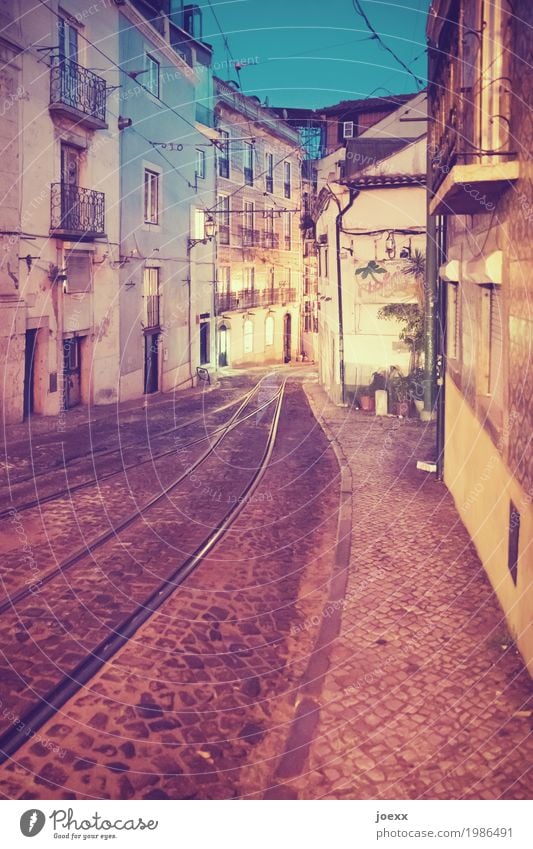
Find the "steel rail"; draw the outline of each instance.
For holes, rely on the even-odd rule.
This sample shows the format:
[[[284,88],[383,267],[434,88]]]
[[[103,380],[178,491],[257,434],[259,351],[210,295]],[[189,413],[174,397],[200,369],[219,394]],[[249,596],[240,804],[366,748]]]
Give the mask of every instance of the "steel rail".
[[[223,536],[239,515],[259,485],[267,470],[273,452],[279,424],[286,382],[286,377],[280,388],[271,400],[277,402],[263,454],[257,469],[240,498],[201,545],[163,582],[116,627],[113,634],[103,640],[66,676],[19,718],[18,723],[0,736],[0,764],[5,762],[51,718],[131,639],[138,630],[162,605],[197,567]]]
[[[248,396],[253,389],[233,401],[232,401],[206,412],[201,416],[154,434],[151,438],[153,440],[188,427],[196,423],[204,420],[206,416],[210,416],[230,408],[236,405]],[[115,453],[119,453],[131,448],[140,447],[140,441],[133,441],[120,446],[117,448],[108,448],[100,449],[75,456],[68,461],[67,468],[88,458],[100,457]],[[60,472],[65,470],[66,466],[62,465],[22,478],[13,479],[10,487],[15,487],[21,484],[32,482],[41,477]],[[9,509],[0,512],[0,517],[5,516]],[[266,376],[260,379],[265,380]],[[62,441],[59,445],[63,445]]]
[[[142,506],[103,533],[88,542],[41,577],[36,576],[31,585],[19,590],[0,603],[0,616],[9,611],[21,601],[31,596],[36,596],[42,587],[59,575],[64,573],[110,540],[116,537],[124,530],[133,524],[147,512],[164,498],[195,471],[213,452],[229,433],[262,409],[270,405],[276,398],[279,390],[266,402],[242,418],[238,418],[264,380],[263,377],[248,394],[226,424],[220,428],[221,433],[209,447],[183,472],[160,492],[154,496]]]
[[[97,485],[104,481],[128,471],[177,453],[202,442],[210,438],[226,428],[226,424],[218,426],[203,436],[177,447],[172,448],[156,454],[151,454],[145,459],[125,465],[115,471],[108,472],[100,476],[96,476],[76,484],[66,486],[61,489],[38,498],[19,504],[14,503],[0,512],[0,520],[53,501],[65,496],[69,496],[73,493],[90,486]],[[186,424],[162,432],[155,437],[168,434],[198,421],[203,421],[202,416]],[[220,412],[237,404],[242,398],[251,397],[249,392],[247,395],[212,412]],[[54,472],[65,471],[67,466],[54,469]],[[123,449],[113,449],[113,453],[118,451]],[[255,412],[263,407],[259,407]]]

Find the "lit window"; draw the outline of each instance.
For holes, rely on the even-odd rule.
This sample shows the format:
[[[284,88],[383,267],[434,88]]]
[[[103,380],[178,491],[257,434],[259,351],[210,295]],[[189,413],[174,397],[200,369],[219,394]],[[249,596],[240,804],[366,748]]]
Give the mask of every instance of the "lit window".
[[[247,319],[244,323],[244,348],[243,346],[244,353],[249,353],[253,352],[253,324],[251,320]]]
[[[159,224],[159,174],[146,168],[144,174],[144,219],[145,223],[155,224]]]
[[[147,73],[144,75],[146,80],[146,87],[154,97],[160,98],[160,63],[149,54],[146,54],[146,65]]]
[[[205,151],[201,149],[196,149],[196,176],[201,179],[205,179],[206,175],[206,155]]]
[[[269,346],[273,345],[274,339],[274,318],[271,316],[267,316],[265,323],[265,346]]]

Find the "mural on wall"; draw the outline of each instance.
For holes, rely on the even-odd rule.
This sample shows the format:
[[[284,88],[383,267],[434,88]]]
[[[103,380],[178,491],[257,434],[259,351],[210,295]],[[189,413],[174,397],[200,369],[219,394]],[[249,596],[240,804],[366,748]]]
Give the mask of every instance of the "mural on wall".
[[[383,304],[393,302],[412,302],[417,300],[417,283],[415,275],[407,273],[408,265],[408,260],[386,260],[381,263],[371,260],[366,266],[356,269],[355,273],[358,284],[357,289],[359,300],[369,303],[376,303]]]

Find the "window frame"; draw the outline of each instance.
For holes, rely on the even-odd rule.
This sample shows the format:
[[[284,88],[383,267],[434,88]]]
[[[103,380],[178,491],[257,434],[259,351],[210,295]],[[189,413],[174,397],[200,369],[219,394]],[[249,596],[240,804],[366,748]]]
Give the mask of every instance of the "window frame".
[[[161,90],[160,83],[160,72],[161,64],[150,52],[146,51],[145,53],[146,77],[146,82],[145,87],[152,95],[158,99],[160,99]],[[155,76],[155,85],[153,85],[153,75],[154,67],[156,71]]]
[[[197,179],[206,179],[206,152],[201,148],[196,148],[196,169],[195,173]]]
[[[217,197],[217,237],[219,245],[231,245],[231,207],[230,196],[227,194],[219,193]],[[227,232],[227,239],[222,237],[225,232]],[[227,228],[224,230],[221,228]]]
[[[254,347],[254,328],[253,321],[248,318],[243,323],[243,353],[253,353]]]
[[[145,225],[154,226],[159,226],[161,217],[160,207],[161,201],[161,172],[150,165],[143,165],[143,220]],[[153,217],[148,218],[148,214],[152,215],[152,208],[154,207],[153,198],[154,193],[153,188],[155,183],[155,221]]]
[[[291,165],[290,161],[284,161],[284,198],[291,198],[292,184],[292,172]]]

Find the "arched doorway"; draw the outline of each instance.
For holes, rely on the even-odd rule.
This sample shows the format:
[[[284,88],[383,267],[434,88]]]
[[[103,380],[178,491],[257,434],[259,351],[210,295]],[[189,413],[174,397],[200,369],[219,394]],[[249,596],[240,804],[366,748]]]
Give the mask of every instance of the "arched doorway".
[[[291,314],[286,314],[284,318],[284,340],[283,349],[284,361],[285,363],[290,362],[291,358]]]
[[[228,364],[229,338],[229,328],[223,323],[219,328],[219,367],[226,367]]]

